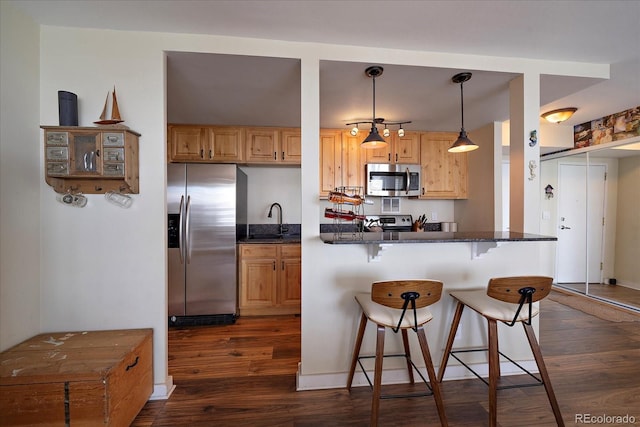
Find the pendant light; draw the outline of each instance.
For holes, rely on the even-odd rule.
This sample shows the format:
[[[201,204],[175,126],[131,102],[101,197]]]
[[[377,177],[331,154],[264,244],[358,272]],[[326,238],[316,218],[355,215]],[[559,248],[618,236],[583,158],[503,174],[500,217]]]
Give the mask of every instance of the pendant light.
[[[386,147],[388,143],[383,137],[389,137],[391,134],[390,130],[387,126],[399,126],[398,132],[398,136],[403,137],[405,133],[404,129],[402,127],[403,124],[411,123],[411,121],[393,122],[385,122],[385,119],[376,117],[375,110],[376,103],[375,98],[376,94],[375,89],[375,79],[383,74],[383,67],[379,66],[370,66],[365,71],[365,75],[372,78],[373,96],[373,116],[371,121],[360,121],[345,124],[348,126],[354,126],[350,131],[351,136],[356,136],[358,133],[358,125],[365,123],[370,124],[371,128],[369,134],[361,144],[361,147],[367,149],[374,149]],[[384,126],[383,135],[380,135],[377,126],[379,124]]]
[[[467,72],[457,74],[452,77],[452,82],[460,84],[461,96],[461,130],[457,140],[454,143],[448,150],[448,152],[457,153],[471,151],[480,148],[468,138],[464,126],[464,117],[463,94],[463,83],[467,81],[471,78],[472,74],[473,73]]]
[[[362,148],[381,148],[387,146],[388,144],[378,132],[376,124],[377,122],[375,112],[375,79],[383,74],[383,67],[379,66],[372,66],[365,69],[365,74],[372,79],[373,95],[373,114],[371,124],[371,129],[369,134],[361,144]]]

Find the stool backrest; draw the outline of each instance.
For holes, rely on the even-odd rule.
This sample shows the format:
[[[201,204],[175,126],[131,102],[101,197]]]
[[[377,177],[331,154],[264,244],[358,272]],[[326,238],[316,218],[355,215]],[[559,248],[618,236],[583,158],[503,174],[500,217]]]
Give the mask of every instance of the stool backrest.
[[[519,304],[521,301],[522,294],[521,290],[525,288],[533,288],[534,292],[531,295],[531,302],[539,301],[548,295],[551,289],[553,278],[544,276],[517,276],[513,277],[508,277],[494,278],[490,279],[487,291],[487,295],[493,298],[510,303]]]
[[[400,309],[404,308],[406,299],[402,296],[409,292],[415,292],[419,295],[415,299],[415,308],[422,308],[435,303],[440,300],[442,292],[443,282],[432,280],[398,280],[396,281],[385,281],[373,282],[371,294],[373,301],[379,304],[393,308]]]

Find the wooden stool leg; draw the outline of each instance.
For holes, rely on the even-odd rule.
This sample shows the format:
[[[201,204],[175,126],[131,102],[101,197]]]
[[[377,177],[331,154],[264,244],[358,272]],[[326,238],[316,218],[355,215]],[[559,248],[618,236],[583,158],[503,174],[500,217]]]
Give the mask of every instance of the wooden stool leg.
[[[427,341],[423,327],[418,327],[417,334],[427,371],[434,398],[436,403],[437,409],[441,424],[444,427],[448,426],[448,422],[447,420],[439,384],[436,375]]]
[[[544,384],[545,389],[555,417],[557,425],[560,427],[564,427],[564,423],[551,383],[536,336],[532,326],[525,323],[523,323],[524,329],[538,367],[539,372]]]
[[[350,390],[352,383],[361,347],[366,326],[368,320],[365,314],[362,313],[360,324],[356,340],[351,364],[347,382],[347,389]]]
[[[489,357],[488,355],[489,363],[489,423],[490,427],[497,427],[497,388],[499,376],[499,363],[497,322],[493,319],[488,319]]]
[[[453,319],[450,331],[444,351],[438,374],[437,381],[442,383],[442,381],[447,364],[453,344],[459,323],[463,312],[464,306],[461,302],[457,302],[456,310]]]
[[[381,391],[382,373],[384,349],[385,327],[378,325],[377,328],[376,353],[375,360],[374,383],[372,401],[371,420],[370,427],[377,427]]]
[[[407,332],[407,329],[401,329],[402,336],[404,348],[404,352],[406,360],[409,378],[411,384],[414,384],[414,378],[412,366],[411,361],[410,349]]]

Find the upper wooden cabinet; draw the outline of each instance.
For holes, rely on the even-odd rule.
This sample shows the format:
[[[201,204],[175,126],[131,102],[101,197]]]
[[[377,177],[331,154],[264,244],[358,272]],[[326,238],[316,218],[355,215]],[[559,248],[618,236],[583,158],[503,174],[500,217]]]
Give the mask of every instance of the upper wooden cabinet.
[[[449,132],[422,132],[420,141],[421,171],[421,199],[467,199],[467,153],[448,153],[448,149],[457,138],[458,134]]]
[[[395,131],[386,139],[389,144],[386,147],[378,149],[366,149],[366,163],[416,164],[420,164],[420,133],[406,131],[404,137],[399,137]]]
[[[264,127],[262,128],[246,128],[246,163],[275,164],[301,164],[301,136],[300,129],[294,128],[276,128]]]
[[[139,190],[139,178],[138,141],[140,134],[126,128],[110,127],[71,127],[43,126],[44,132],[45,180],[57,193],[80,192],[87,194],[101,194],[110,191],[119,191],[137,194]]]
[[[244,135],[244,129],[238,128],[214,126],[168,125],[169,143],[168,150],[170,162],[204,162],[227,163],[238,163],[243,161]]]
[[[322,129],[320,133],[320,198],[328,198],[329,192],[338,187],[364,187],[364,163],[365,157],[364,150],[360,146],[362,137],[353,137],[348,131],[334,130],[326,130]]]
[[[301,161],[301,133],[299,128],[253,127],[233,126],[177,125],[168,125],[168,162],[191,162],[224,163],[286,164],[299,165]]]

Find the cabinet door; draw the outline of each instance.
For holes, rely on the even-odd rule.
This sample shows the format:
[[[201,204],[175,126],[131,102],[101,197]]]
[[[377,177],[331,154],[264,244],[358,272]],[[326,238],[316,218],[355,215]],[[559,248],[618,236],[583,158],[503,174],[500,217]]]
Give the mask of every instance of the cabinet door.
[[[297,259],[281,259],[281,268],[278,289],[278,297],[277,304],[283,306],[290,306],[299,307],[301,302],[301,263],[299,258]]]
[[[420,198],[429,199],[463,199],[467,197],[467,153],[451,153],[447,151],[457,137],[456,133],[440,132],[427,132],[421,134],[421,169],[422,189]]]
[[[241,261],[241,269],[240,308],[241,314],[251,314],[250,310],[243,313],[243,309],[262,308],[268,308],[276,304],[277,262],[276,258],[267,259],[267,258],[256,259],[250,258],[243,258]]]
[[[205,158],[205,150],[209,150],[208,134],[203,127],[195,126],[170,126],[169,131],[169,160],[173,162],[196,161],[203,161]]]
[[[392,156],[393,143],[391,135],[389,138],[385,138],[385,140],[388,144],[384,147],[376,149],[365,149],[366,155],[366,163],[393,163],[393,154]],[[360,133],[358,135],[361,139],[362,142],[367,136]]]
[[[209,159],[214,163],[239,162],[243,161],[244,141],[244,129],[240,128],[226,127],[211,127],[206,129],[209,134],[208,138],[210,145],[205,157]]]
[[[270,128],[246,128],[246,161],[256,163],[274,163],[279,161],[278,154],[280,145],[279,140],[279,130]]]
[[[393,150],[394,152],[392,161],[401,164],[420,164],[420,133],[416,132],[406,132],[404,137],[400,137],[395,133],[393,139]]]
[[[281,132],[281,142],[282,150],[280,159],[282,163],[293,164],[301,164],[301,134],[300,129],[283,129]]]
[[[99,132],[70,132],[70,169],[69,174],[75,176],[83,176],[100,175],[102,172],[102,161],[100,155],[101,141]]]
[[[319,167],[320,179],[320,198],[327,198],[330,191],[332,191],[337,187],[342,185],[342,162],[341,131],[333,130],[321,130],[319,138],[320,154],[320,163]]]
[[[354,137],[348,132],[343,132],[341,148],[342,154],[342,162],[341,185],[349,187],[364,187],[365,179],[365,153],[366,149],[361,148],[361,136]]]
[[[277,298],[277,304],[280,306],[286,306],[291,307],[294,311],[287,311],[287,313],[299,313],[301,300],[301,260],[300,255],[301,245],[280,245],[281,252],[280,263],[280,273],[278,281]]]

